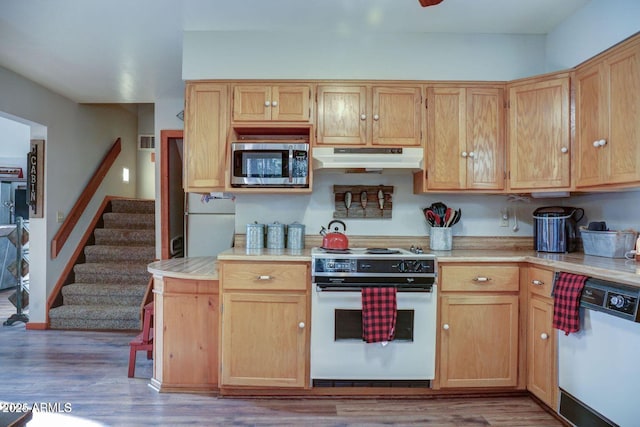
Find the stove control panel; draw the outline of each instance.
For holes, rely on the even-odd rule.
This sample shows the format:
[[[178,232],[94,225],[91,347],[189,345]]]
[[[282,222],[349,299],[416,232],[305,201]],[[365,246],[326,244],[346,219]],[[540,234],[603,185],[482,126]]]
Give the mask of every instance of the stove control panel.
[[[345,273],[352,275],[367,274],[365,275],[378,274],[392,275],[417,274],[435,275],[435,259],[408,259],[398,258],[384,259],[378,258],[374,259],[350,258],[316,258],[313,263],[313,269],[314,273],[330,274]]]

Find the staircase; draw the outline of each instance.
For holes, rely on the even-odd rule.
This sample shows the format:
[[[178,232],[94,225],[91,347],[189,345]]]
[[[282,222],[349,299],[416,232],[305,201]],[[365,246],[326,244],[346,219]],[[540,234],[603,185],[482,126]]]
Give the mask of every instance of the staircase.
[[[94,244],[84,247],[84,263],[77,263],[73,268],[74,282],[62,287],[62,305],[49,310],[50,329],[117,330],[141,330],[141,307],[149,281],[150,275],[146,266],[155,259],[155,209],[153,200],[113,199],[111,203],[111,211],[102,214],[102,226],[94,230]]]

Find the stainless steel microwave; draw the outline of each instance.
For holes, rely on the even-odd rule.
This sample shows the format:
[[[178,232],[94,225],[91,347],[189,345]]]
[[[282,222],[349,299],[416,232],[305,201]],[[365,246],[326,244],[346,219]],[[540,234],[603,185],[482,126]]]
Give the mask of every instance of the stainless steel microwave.
[[[275,143],[265,142],[232,142],[231,147],[232,164],[231,171],[231,186],[236,187],[308,187],[309,183],[308,175],[309,167],[309,143],[291,143],[279,142]]]

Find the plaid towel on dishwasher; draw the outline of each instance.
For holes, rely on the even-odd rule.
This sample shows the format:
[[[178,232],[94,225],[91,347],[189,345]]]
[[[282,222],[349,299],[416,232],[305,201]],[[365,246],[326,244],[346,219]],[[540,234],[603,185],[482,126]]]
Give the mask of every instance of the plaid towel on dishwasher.
[[[566,336],[572,332],[578,332],[580,323],[579,315],[580,299],[584,285],[587,279],[586,276],[560,272],[556,274],[553,291],[554,301],[554,306],[553,327],[564,331]]]
[[[395,328],[397,312],[396,288],[392,287],[363,287],[361,292],[362,300],[362,311],[363,339],[368,343],[385,342],[393,340],[395,333]]]

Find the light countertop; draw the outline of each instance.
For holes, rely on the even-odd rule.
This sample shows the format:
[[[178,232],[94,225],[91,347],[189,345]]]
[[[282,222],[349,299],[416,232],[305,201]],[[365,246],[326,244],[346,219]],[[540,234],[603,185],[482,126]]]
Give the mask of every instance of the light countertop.
[[[640,286],[640,263],[632,260],[608,258],[586,255],[577,252],[565,254],[545,253],[533,251],[507,250],[469,250],[433,251],[440,264],[459,262],[489,262],[496,263],[503,262],[508,263],[519,262],[548,267],[555,270],[585,275],[636,286]],[[299,250],[290,250],[231,248],[221,253],[216,257],[179,258],[157,261],[149,264],[148,271],[156,275],[197,280],[218,280],[217,261],[276,261],[311,262],[311,248]]]

